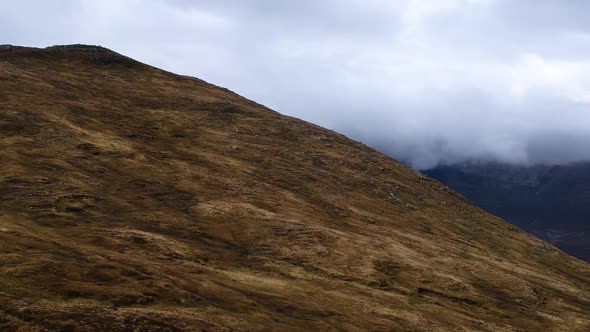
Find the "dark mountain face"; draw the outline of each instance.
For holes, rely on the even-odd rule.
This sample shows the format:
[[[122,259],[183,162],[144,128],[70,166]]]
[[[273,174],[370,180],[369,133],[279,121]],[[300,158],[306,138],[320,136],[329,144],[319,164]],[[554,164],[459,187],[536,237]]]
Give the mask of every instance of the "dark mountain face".
[[[546,166],[542,165],[529,167],[515,166],[493,163],[479,164],[472,163],[468,164],[439,166],[424,173],[446,184],[486,210],[507,220],[519,227],[555,245],[566,252],[590,262],[590,163],[582,163],[558,166]]]

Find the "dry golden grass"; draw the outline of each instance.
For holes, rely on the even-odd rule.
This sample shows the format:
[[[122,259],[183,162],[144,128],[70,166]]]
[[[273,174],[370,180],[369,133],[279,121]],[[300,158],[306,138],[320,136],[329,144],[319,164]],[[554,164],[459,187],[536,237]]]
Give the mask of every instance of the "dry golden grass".
[[[59,330],[219,331],[234,330],[352,330],[473,331],[590,331],[590,266],[488,214],[449,189],[370,148],[331,131],[272,111],[226,90],[189,77],[178,76],[139,63],[102,48],[71,46],[46,49],[0,47],[0,329],[28,331]]]

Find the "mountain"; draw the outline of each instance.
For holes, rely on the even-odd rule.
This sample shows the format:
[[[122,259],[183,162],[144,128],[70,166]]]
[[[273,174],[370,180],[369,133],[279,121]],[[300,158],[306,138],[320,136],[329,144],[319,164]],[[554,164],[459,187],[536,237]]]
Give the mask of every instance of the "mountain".
[[[572,257],[484,211],[445,186],[360,143],[329,130],[279,113],[198,79],[162,71],[101,47],[76,45],[42,49],[0,46],[0,322],[0,330],[125,331],[331,330],[494,331],[554,330],[587,331],[590,327],[590,264]]]
[[[478,163],[473,162],[455,165],[442,165],[424,172],[456,190],[486,210],[551,243],[570,254],[590,262],[590,163],[579,163],[553,166],[539,165],[530,167],[495,163]]]

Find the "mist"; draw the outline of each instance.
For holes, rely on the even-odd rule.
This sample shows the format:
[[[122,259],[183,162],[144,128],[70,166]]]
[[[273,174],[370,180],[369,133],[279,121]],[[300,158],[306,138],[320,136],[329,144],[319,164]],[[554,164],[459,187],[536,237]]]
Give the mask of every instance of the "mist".
[[[354,1],[296,1],[231,0],[204,1],[172,0],[38,1],[0,2],[0,43],[42,47],[58,44],[80,43],[101,45],[139,60],[177,73],[195,76],[232,90],[285,114],[298,117],[341,132],[376,148],[419,169],[429,168],[439,163],[452,163],[475,159],[521,164],[547,163],[556,164],[590,160],[590,22],[587,18],[590,6],[586,1],[481,0],[395,1],[376,0]]]

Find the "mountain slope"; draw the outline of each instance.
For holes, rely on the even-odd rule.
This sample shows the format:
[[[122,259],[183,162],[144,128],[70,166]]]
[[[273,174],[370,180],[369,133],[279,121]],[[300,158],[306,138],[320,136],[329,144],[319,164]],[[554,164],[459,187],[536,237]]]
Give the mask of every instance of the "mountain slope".
[[[590,327],[590,266],[486,213],[446,187],[357,142],[320,127],[275,112],[235,94],[193,78],[174,75],[137,62],[103,48],[77,45],[40,49],[0,46],[0,329],[127,330],[342,330],[471,330],[484,331],[555,330],[585,331]]]
[[[568,253],[590,262],[590,205],[590,163],[580,163],[553,166],[539,165],[530,167],[492,163],[466,163],[454,165],[444,165],[425,171],[425,174],[437,179],[464,195],[484,209],[545,240],[550,242]]]

